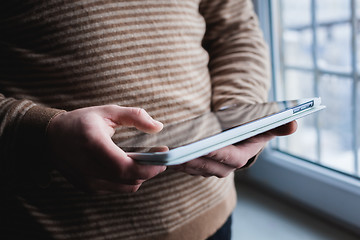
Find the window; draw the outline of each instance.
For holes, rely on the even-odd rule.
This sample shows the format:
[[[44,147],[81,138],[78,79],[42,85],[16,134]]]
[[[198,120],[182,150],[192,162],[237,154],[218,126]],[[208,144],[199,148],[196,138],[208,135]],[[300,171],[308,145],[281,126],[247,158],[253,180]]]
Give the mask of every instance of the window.
[[[359,120],[358,113],[360,107],[357,103],[358,96],[358,71],[360,64],[358,56],[360,52],[358,36],[359,32],[357,20],[360,16],[360,5],[356,1],[346,0],[279,0],[274,2],[273,11],[280,14],[272,14],[278,18],[273,18],[274,36],[275,44],[278,55],[275,61],[277,68],[274,81],[276,88],[274,95],[274,99],[287,99],[316,96],[320,96],[327,107],[326,111],[311,118],[303,119],[299,121],[301,131],[288,138],[284,138],[272,145],[276,149],[355,177],[360,177],[359,156]]]
[[[258,14],[266,38],[269,44],[272,56],[273,88],[271,94],[271,100],[281,100],[307,97],[320,96],[327,109],[318,114],[299,120],[299,131],[288,137],[278,138],[270,144],[258,162],[249,172],[250,177],[306,206],[310,207],[355,231],[360,234],[360,212],[358,204],[360,200],[360,89],[359,83],[360,63],[360,0],[254,0],[254,4]]]

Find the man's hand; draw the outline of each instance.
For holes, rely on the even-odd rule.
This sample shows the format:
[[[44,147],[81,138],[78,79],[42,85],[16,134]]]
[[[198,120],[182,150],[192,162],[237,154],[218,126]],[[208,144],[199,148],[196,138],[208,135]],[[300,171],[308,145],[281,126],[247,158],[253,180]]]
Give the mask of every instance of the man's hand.
[[[228,146],[210,153],[209,154],[177,166],[173,166],[170,168],[185,172],[192,175],[200,175],[206,177],[214,176],[221,177],[226,177],[232,172],[246,165],[249,159],[255,156],[265,146],[268,141],[277,136],[282,136],[291,134],[295,132],[297,128],[297,123],[294,121],[287,124],[243,141],[237,144]]]
[[[163,126],[160,122],[153,120],[143,109],[122,107],[114,105],[107,105],[103,106],[84,108],[59,114],[50,121],[47,132],[49,143],[49,147],[55,167],[72,183],[79,188],[88,192],[136,192],[144,181],[151,178],[164,171],[166,168],[162,166],[152,166],[140,165],[136,163],[130,158],[113,142],[111,138],[115,132],[115,127],[120,126],[133,126],[140,130],[149,133],[155,133],[160,131]]]

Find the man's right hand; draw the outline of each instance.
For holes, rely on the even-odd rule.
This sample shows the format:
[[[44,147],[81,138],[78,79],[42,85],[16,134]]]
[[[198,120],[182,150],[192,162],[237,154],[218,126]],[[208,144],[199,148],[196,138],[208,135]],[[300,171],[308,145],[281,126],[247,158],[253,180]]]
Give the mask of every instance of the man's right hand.
[[[136,192],[144,181],[151,178],[164,171],[167,167],[161,166],[140,165],[126,155],[111,139],[117,126],[132,126],[142,131],[149,133],[155,133],[161,131],[163,125],[149,116],[144,109],[136,108],[122,107],[115,105],[106,105],[102,106],[84,108],[68,112],[64,112],[54,117],[50,122],[47,131],[50,152],[55,166],[72,184],[84,191],[104,193],[109,192]]]

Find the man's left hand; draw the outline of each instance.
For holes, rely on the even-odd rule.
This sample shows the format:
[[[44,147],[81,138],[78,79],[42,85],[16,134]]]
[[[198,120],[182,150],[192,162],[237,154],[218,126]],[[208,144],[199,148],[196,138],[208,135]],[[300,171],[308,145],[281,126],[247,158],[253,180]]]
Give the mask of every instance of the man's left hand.
[[[169,168],[184,172],[193,175],[200,175],[205,177],[216,176],[222,178],[228,176],[232,172],[245,166],[250,159],[254,157],[264,148],[268,141],[277,136],[282,136],[289,135],[295,132],[297,128],[297,121],[293,121],[289,123],[248,139],[212,152],[204,156],[179,165],[169,167]]]

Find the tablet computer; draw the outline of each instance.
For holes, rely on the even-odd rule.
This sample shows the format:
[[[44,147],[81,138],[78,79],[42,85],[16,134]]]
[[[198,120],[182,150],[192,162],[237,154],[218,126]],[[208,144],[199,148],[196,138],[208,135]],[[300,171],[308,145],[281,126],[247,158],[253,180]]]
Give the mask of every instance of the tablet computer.
[[[310,114],[317,112],[325,108],[321,103],[320,98],[312,98],[310,99],[301,99],[288,101],[272,102],[257,104],[241,104],[225,107],[215,112],[209,112],[198,117],[175,123],[165,125],[162,131],[156,134],[141,133],[116,144],[122,149],[133,159],[138,162],[143,164],[162,165],[177,165],[204,155],[221,148],[241,141]]]

